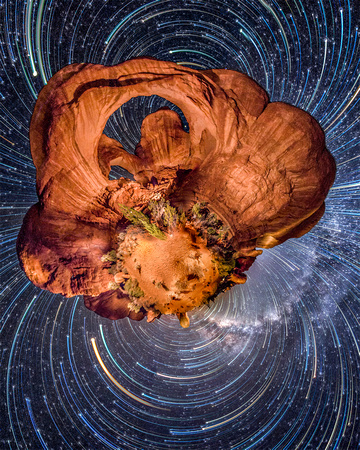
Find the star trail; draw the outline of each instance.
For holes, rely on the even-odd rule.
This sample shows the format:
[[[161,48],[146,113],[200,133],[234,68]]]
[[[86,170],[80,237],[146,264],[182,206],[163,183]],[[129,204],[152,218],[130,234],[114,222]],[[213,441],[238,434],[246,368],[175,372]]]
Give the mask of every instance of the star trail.
[[[360,128],[360,3],[356,0],[65,0],[0,0],[0,77],[1,255],[0,352],[1,374],[0,448],[7,449],[281,449],[356,449],[360,440],[360,300],[359,266]],[[266,89],[272,101],[284,101],[311,113],[325,130],[327,146],[337,162],[337,175],[326,201],[326,212],[317,226],[300,239],[292,239],[278,247],[264,251],[249,270],[247,283],[220,295],[215,302],[189,313],[191,326],[182,330],[176,317],[162,316],[156,323],[136,322],[126,319],[113,322],[87,311],[80,296],[68,299],[35,288],[20,269],[16,253],[16,241],[25,213],[36,201],[36,173],[32,162],[28,135],[30,118],[39,92],[51,77],[66,64],[86,62],[113,65],[141,55],[171,61],[196,69],[227,68],[247,73]],[[132,153],[139,138],[143,117],[165,105],[178,111],[187,129],[186,117],[173,105],[158,96],[133,98],[111,116],[104,131]],[[114,167],[109,178],[128,176],[125,170]]]

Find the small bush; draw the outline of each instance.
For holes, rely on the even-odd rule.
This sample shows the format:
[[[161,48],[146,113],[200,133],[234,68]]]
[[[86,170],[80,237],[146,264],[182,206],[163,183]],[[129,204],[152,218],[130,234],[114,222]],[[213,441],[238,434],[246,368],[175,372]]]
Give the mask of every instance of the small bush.
[[[131,302],[128,303],[128,309],[131,311],[135,311],[133,312],[138,313],[140,311],[141,307]]]
[[[218,258],[217,261],[217,265],[219,273],[219,274],[222,278],[228,276],[232,271],[235,267],[235,259],[232,258],[228,259],[222,258]]]
[[[106,254],[102,256],[101,261],[104,262],[108,262],[106,261],[112,262],[116,262],[117,258],[116,251],[114,250],[112,250]]]
[[[118,271],[116,264],[114,264],[108,269],[108,273],[112,275],[115,275]]]
[[[151,213],[153,219],[165,227],[170,229],[175,227],[186,221],[186,216],[184,212],[178,212],[176,208],[171,206],[169,202],[162,199],[158,201],[150,201],[148,206]]]
[[[156,238],[164,240],[166,237],[165,233],[161,231],[159,227],[155,224],[150,222],[150,220],[145,214],[140,211],[138,211],[133,208],[128,207],[124,205],[120,205],[120,209],[126,219],[128,219],[133,225],[141,227],[147,231],[150,235]]]
[[[142,290],[139,286],[138,281],[135,279],[129,278],[126,282],[124,286],[124,288],[128,293],[130,297],[139,298],[144,296],[144,292]]]
[[[206,202],[198,202],[194,204],[191,211],[194,217],[199,219],[203,219],[206,213],[205,211],[206,207]]]

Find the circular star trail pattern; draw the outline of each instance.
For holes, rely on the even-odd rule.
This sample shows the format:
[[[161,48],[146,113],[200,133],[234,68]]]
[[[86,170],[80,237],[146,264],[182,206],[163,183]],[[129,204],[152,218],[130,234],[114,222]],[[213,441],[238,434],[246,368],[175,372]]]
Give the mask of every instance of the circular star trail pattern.
[[[120,1],[1,0],[0,138],[2,197],[2,252],[1,257],[2,297],[0,308],[1,350],[1,448],[18,449],[334,449],[355,449],[360,439],[359,409],[360,405],[359,207],[359,145],[360,75],[359,4],[357,0],[193,0],[128,0]],[[39,91],[52,75],[69,62],[89,62],[112,65],[137,56],[149,56],[182,64],[195,69],[226,68],[246,72],[267,90],[272,101],[285,101],[313,114],[325,131],[327,145],[337,161],[337,177],[327,199],[327,211],[318,225],[307,235],[262,253],[248,273],[248,282],[219,297],[214,304],[190,313],[191,327],[183,330],[175,317],[164,316],[156,322],[108,321],[85,309],[81,298],[66,299],[35,288],[20,270],[14,245],[25,213],[36,200],[35,171],[30,154],[28,135],[29,120]],[[167,103],[156,96],[132,99],[110,118],[105,131],[132,152],[139,139],[141,122],[145,116]],[[109,177],[125,175],[120,169],[113,169]]]

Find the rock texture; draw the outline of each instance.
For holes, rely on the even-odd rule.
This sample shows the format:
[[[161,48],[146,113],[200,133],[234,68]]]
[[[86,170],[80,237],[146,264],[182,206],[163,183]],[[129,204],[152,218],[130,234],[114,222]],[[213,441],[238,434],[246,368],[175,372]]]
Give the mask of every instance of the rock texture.
[[[42,90],[37,101],[30,125],[31,152],[37,172],[37,190],[40,201],[27,212],[18,240],[18,253],[22,268],[33,283],[42,288],[68,297],[84,294],[85,305],[99,314],[112,319],[127,317],[138,320],[146,316],[150,322],[161,314],[177,314],[183,327],[188,325],[186,313],[223,290],[246,280],[244,273],[262,250],[280,244],[289,238],[302,236],[316,224],[324,212],[324,200],[335,176],[335,162],[325,147],[323,132],[317,122],[306,112],[284,103],[269,103],[268,94],[254,81],[242,73],[226,70],[197,71],[168,62],[139,58],[111,67],[89,64],[74,64],[61,69]],[[174,111],[162,109],[146,117],[141,127],[141,139],[133,156],[125,151],[120,143],[103,134],[104,127],[111,114],[132,97],[155,95],[163,97],[181,108],[189,124],[189,133],[184,131],[179,116]],[[108,176],[112,165],[119,165],[134,175],[135,182],[124,178],[110,182]],[[145,218],[134,217],[134,211],[142,212]]]

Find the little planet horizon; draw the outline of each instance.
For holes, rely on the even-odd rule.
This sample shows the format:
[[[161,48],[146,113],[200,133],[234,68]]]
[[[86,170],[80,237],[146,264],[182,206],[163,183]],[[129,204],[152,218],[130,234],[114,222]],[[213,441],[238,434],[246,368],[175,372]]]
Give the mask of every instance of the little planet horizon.
[[[263,88],[245,74],[227,69],[195,70],[170,62],[147,58],[136,58],[114,66],[91,64],[71,64],[57,72],[39,94],[30,124],[30,141],[32,157],[36,168],[36,187],[39,200],[26,214],[17,241],[17,250],[21,267],[34,285],[66,297],[83,295],[85,306],[99,315],[114,320],[125,318],[152,321],[164,314],[176,314],[182,327],[189,327],[188,312],[216,298],[220,293],[246,282],[246,272],[264,249],[280,245],[288,239],[301,237],[315,226],[324,213],[326,196],[334,180],[336,169],[334,159],[325,146],[324,133],[315,119],[299,108],[280,102],[271,102]],[[152,95],[163,97],[180,108],[189,124],[189,132],[185,131],[180,116],[170,108],[162,108],[144,118],[141,128],[141,138],[132,155],[117,141],[103,133],[110,116],[131,98]],[[108,180],[112,166],[120,166],[131,174],[133,179]]]

